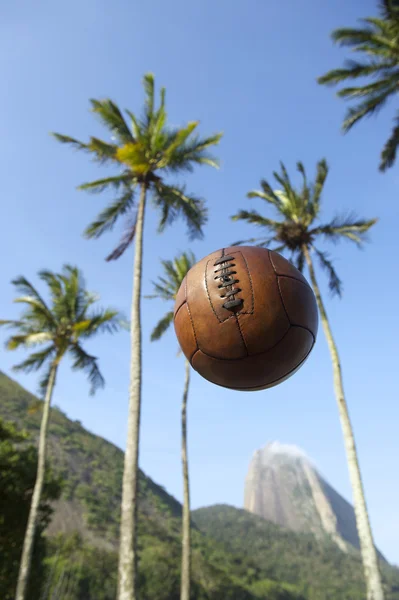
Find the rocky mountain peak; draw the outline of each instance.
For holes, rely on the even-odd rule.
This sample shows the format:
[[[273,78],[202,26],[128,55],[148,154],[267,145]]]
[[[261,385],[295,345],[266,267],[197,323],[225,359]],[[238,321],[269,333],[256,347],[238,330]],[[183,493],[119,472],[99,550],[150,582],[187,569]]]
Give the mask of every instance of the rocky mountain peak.
[[[320,539],[328,535],[342,550],[347,551],[352,547],[359,548],[354,509],[341,495],[332,488],[318,472],[313,462],[303,450],[293,445],[283,444],[277,441],[272,441],[254,453],[250,463],[245,483],[244,508],[249,511],[292,531],[311,533]]]

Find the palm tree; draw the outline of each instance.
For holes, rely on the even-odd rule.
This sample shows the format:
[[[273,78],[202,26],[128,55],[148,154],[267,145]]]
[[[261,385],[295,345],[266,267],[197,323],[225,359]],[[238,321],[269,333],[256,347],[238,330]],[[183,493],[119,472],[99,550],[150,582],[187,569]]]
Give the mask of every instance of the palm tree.
[[[249,191],[248,198],[261,198],[274,208],[279,219],[275,220],[263,216],[254,210],[250,211],[242,210],[232,217],[233,220],[242,220],[258,226],[265,232],[261,238],[245,240],[263,247],[276,244],[275,250],[288,252],[292,261],[301,272],[307,264],[310,278],[317,302],[332,361],[335,392],[344,440],[353,494],[355,512],[366,583],[368,600],[383,600],[383,594],[376,551],[373,540],[366,504],[353,432],[344,393],[342,371],[337,347],[333,337],[327,314],[316,278],[312,254],[317,258],[321,267],[327,272],[331,292],[340,296],[342,291],[341,282],[327,254],[316,247],[316,243],[321,238],[335,243],[342,239],[348,239],[359,246],[366,240],[366,232],[376,223],[376,219],[367,220],[359,219],[354,216],[336,217],[326,224],[316,222],[320,219],[321,196],[328,172],[326,160],[321,160],[317,166],[317,174],[314,184],[309,185],[303,164],[299,162],[297,167],[303,178],[303,184],[301,190],[296,190],[292,185],[285,167],[281,163],[281,173],[272,173],[282,189],[275,192],[266,180],[261,181],[261,191]]]
[[[352,48],[352,52],[359,52],[363,58],[359,61],[355,60],[347,60],[343,68],[333,69],[317,79],[320,84],[334,85],[343,81],[363,78],[368,79],[368,83],[354,87],[345,87],[336,94],[345,99],[359,101],[356,105],[348,110],[342,127],[346,133],[358,121],[379,111],[385,104],[389,97],[396,96],[399,84],[399,4],[394,0],[380,0],[380,18],[371,17],[362,19],[362,26],[358,28],[342,28],[332,31],[332,38],[335,43]],[[394,164],[399,143],[399,110],[394,120],[395,125],[390,136],[383,149],[381,155],[380,170],[384,171]]]
[[[97,358],[87,353],[82,346],[82,342],[102,332],[115,332],[120,328],[121,321],[117,311],[109,309],[91,310],[92,305],[96,303],[97,297],[86,290],[82,275],[76,267],[65,265],[60,275],[46,270],[39,272],[39,278],[48,285],[51,301],[48,305],[34,286],[25,277],[21,276],[12,281],[19,295],[14,301],[27,305],[19,320],[1,320],[0,325],[6,325],[16,330],[5,343],[8,350],[15,350],[22,347],[29,348],[36,345],[46,344],[43,349],[33,352],[22,362],[13,368],[17,371],[31,372],[43,369],[43,373],[40,383],[40,392],[44,395],[43,411],[39,439],[37,472],[23,546],[16,592],[16,600],[25,600],[27,596],[27,587],[30,570],[35,533],[45,474],[47,435],[51,400],[59,365],[64,355],[69,354],[73,361],[72,366],[73,370],[82,370],[86,373],[91,386],[90,393],[94,394],[97,389],[104,386],[104,380],[97,363]]]
[[[182,466],[184,491],[182,535],[182,557],[181,580],[181,600],[190,600],[191,564],[190,520],[190,495],[187,445],[187,403],[190,380],[190,362],[185,360],[185,382],[182,402],[181,417],[182,438],[181,443]],[[172,261],[168,260],[161,261],[164,271],[164,277],[159,277],[157,282],[153,282],[155,293],[147,298],[159,298],[174,303],[181,285],[186,275],[196,261],[192,252],[187,253],[183,252]],[[159,340],[169,327],[173,320],[174,313],[173,308],[162,317],[151,334],[151,341]]]
[[[143,248],[143,229],[147,194],[151,195],[154,207],[160,211],[159,233],[181,216],[185,219],[191,239],[202,235],[202,228],[206,221],[206,208],[202,200],[186,193],[184,186],[166,184],[163,176],[190,172],[196,164],[217,167],[217,162],[207,150],[221,140],[221,133],[204,139],[194,135],[199,122],[191,122],[183,129],[168,127],[165,106],[165,88],[160,91],[160,106],[156,109],[154,103],[154,78],[151,73],[143,77],[146,99],[142,118],[137,118],[131,111],[126,111],[130,121],[130,128],[117,105],[109,99],[91,101],[92,109],[112,134],[114,144],[92,137],[87,144],[73,138],[58,134],[54,134],[59,141],[89,153],[101,164],[109,164],[123,170],[115,175],[81,185],[80,189],[97,193],[111,188],[119,191],[119,197],[105,208],[85,232],[87,238],[97,238],[107,231],[112,230],[119,217],[127,217],[126,230],[119,244],[106,260],[114,260],[119,258],[135,238],[135,250],[133,276],[133,292],[131,312],[131,350],[128,431],[124,467],[121,514],[118,590],[118,600],[137,600],[137,498],[140,418],[141,404],[141,319],[140,315]],[[135,203],[135,194],[139,189],[139,201]]]

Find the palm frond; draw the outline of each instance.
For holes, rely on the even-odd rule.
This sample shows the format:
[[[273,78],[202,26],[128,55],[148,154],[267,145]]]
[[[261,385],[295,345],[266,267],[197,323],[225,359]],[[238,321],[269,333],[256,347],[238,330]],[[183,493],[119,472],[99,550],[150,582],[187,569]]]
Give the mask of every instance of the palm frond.
[[[159,340],[169,327],[172,322],[173,322],[173,318],[174,314],[173,311],[170,311],[161,319],[160,320],[154,329],[151,334],[151,341]]]
[[[201,138],[194,136],[189,140],[187,140],[179,146],[174,148],[173,152],[169,152],[168,157],[168,162],[166,169],[172,173],[183,171],[192,172],[194,164],[205,164],[215,168],[219,168],[219,161],[208,150],[209,147],[216,145],[220,142],[223,134],[219,133],[205,138]]]
[[[44,399],[47,390],[50,378],[52,367],[53,366],[51,362],[49,363],[48,363],[39,381],[38,390],[39,388],[39,393]]]
[[[23,326],[24,325],[23,321],[13,320],[4,320],[0,319],[0,326],[6,326],[12,328],[19,328]]]
[[[186,195],[184,187],[173,186],[168,186],[158,181],[152,189],[153,195],[153,200],[156,207],[161,209],[161,217],[158,228],[159,232],[163,232],[166,226],[174,222],[180,215],[185,220],[188,231],[189,238],[191,239],[203,237],[203,227],[207,220],[207,210],[203,200],[192,195]]]
[[[160,167],[166,167],[172,157],[174,152],[179,148],[183,147],[186,141],[192,133],[197,127],[199,123],[197,120],[192,122],[188,123],[186,127],[182,128],[176,130],[170,134],[169,143],[164,150],[163,154],[164,158],[159,164]]]
[[[310,231],[312,237],[322,234],[332,241],[337,242],[344,238],[349,239],[359,245],[367,241],[367,233],[372,226],[377,222],[377,219],[366,220],[357,218],[353,213],[347,216],[336,217],[328,224],[319,226]]]
[[[274,205],[278,210],[280,206],[280,200],[270,185],[266,180],[262,179],[261,182],[262,191],[260,190],[255,190],[248,192],[247,197],[250,198],[254,198],[258,197]]]
[[[254,210],[249,211],[245,210],[241,210],[236,214],[230,217],[234,221],[243,220],[249,223],[264,227],[268,229],[273,230],[280,226],[280,223],[274,220],[264,217]]]
[[[118,149],[118,146],[109,143],[94,137],[91,137],[87,149],[93,156],[95,161],[101,164],[104,164],[108,162],[114,162],[118,159],[116,157]]]
[[[310,199],[310,190],[308,185],[306,172],[303,164],[300,160],[297,163],[297,169],[298,171],[302,176],[303,181],[302,190],[301,194],[304,199],[306,203],[308,203]]]
[[[234,242],[229,245],[234,246],[239,246],[245,244],[255,244],[256,242],[260,242],[265,241],[264,238],[251,238],[249,239],[243,240],[239,240]]]
[[[342,283],[337,274],[327,253],[320,251],[313,246],[312,247],[318,257],[320,265],[326,272],[328,276],[329,280],[329,288],[332,294],[341,297],[342,293]]]
[[[153,284],[155,294],[150,296],[146,296],[146,298],[156,298],[165,300],[170,301],[174,300],[175,291],[173,287],[167,283],[161,283],[152,281],[152,286]]]
[[[72,368],[75,370],[83,370],[86,374],[90,383],[90,394],[93,395],[97,389],[104,387],[105,381],[99,369],[97,362],[97,357],[90,355],[77,343],[70,345],[69,350],[72,356],[73,360]]]
[[[352,87],[346,87],[337,92],[338,96],[346,99],[350,99],[362,97],[371,97],[379,92],[383,92],[394,93],[398,85],[399,77],[399,71],[393,72],[389,78],[381,79],[376,82],[362,86]]]
[[[296,267],[300,272],[303,272],[305,263],[305,258],[304,253],[300,251],[301,252],[296,253],[296,255],[292,256],[291,260]]]
[[[195,255],[191,250],[186,252],[182,252],[179,256],[175,257],[174,261],[174,269],[177,274],[176,283],[180,286],[184,278],[190,269],[195,265],[196,261]]]
[[[136,229],[137,215],[136,213],[131,216],[132,217],[128,220],[126,230],[121,239],[117,247],[107,256],[105,260],[109,262],[109,261],[116,260],[124,253],[134,240]]]
[[[361,28],[338,28],[332,32],[331,37],[333,41],[342,47],[345,46],[357,46],[364,43],[373,42],[379,45],[384,45],[389,44],[390,40],[379,35],[375,26],[379,21],[374,19],[374,23],[368,22],[368,19],[364,19],[365,27]]]
[[[48,360],[54,356],[56,351],[55,346],[52,344],[40,351],[35,353],[30,354],[27,359],[18,364],[13,366],[13,370],[18,371],[23,371],[28,373],[39,370],[44,364]]]
[[[74,148],[78,150],[88,150],[88,145],[72,137],[57,133],[51,133],[52,136],[56,139],[62,143],[71,145]]]
[[[392,67],[392,62],[377,62],[363,63],[353,60],[346,60],[344,68],[336,69],[331,70],[324,75],[318,78],[317,80],[319,84],[325,84],[331,86],[348,79],[355,79],[389,71]]]
[[[151,124],[153,116],[154,110],[154,98],[155,86],[154,75],[151,73],[146,73],[143,78],[143,84],[145,92],[145,113],[147,124],[147,126]]]
[[[281,175],[274,170],[273,175],[276,180],[282,187],[284,191],[284,194],[291,204],[295,204],[295,191],[293,188],[286,169],[283,163],[280,161]],[[280,201],[282,196],[279,196]],[[276,194],[276,190],[274,193]]]
[[[166,278],[158,277],[158,282],[151,281],[154,288],[155,294],[148,296],[144,296],[147,298],[160,298],[169,301],[173,301],[176,293],[176,284],[165,279]]]
[[[115,136],[119,141],[123,144],[135,141],[129,128],[118,106],[110,99],[100,100],[90,99],[92,110],[99,117],[101,121]]]
[[[348,110],[342,126],[345,132],[349,131],[359,120],[366,116],[370,116],[380,110],[386,102],[388,98],[392,93],[391,89],[378,94],[371,94],[365,101],[360,103],[354,107],[352,107]]]
[[[275,252],[281,253],[288,249],[287,248],[285,244],[281,244],[279,245],[274,247],[270,247],[269,249]],[[268,244],[267,245],[268,247]]]
[[[98,215],[97,219],[86,228],[84,235],[88,238],[98,238],[106,231],[112,230],[118,218],[126,213],[133,207],[134,203],[133,188],[128,187],[122,196],[108,206]]]
[[[7,343],[7,348],[10,350],[14,350],[22,346],[30,347],[39,344],[53,340],[54,334],[50,332],[36,332],[38,333],[21,334],[17,334],[10,337]]]
[[[104,332],[111,333],[117,332],[121,327],[121,323],[122,317],[118,311],[110,309],[101,310],[88,316],[85,320],[75,322],[72,328],[78,337],[87,338],[91,337],[95,334]]]
[[[26,303],[36,307],[36,310],[43,314],[47,318],[50,323],[54,321],[52,314],[43,298],[32,284],[23,276],[20,276],[13,280],[12,279],[12,284],[16,287],[17,291],[23,295],[15,300],[15,302],[21,303]]]
[[[326,160],[324,158],[318,162],[317,167],[317,172],[311,195],[311,203],[312,213],[313,219],[317,217],[320,209],[320,204],[321,196],[328,173],[328,165]]]
[[[391,135],[384,147],[381,154],[381,161],[379,167],[380,171],[384,172],[388,168],[390,168],[394,164],[396,157],[397,150],[399,145],[399,115],[395,119],[395,126],[392,131]]]
[[[387,20],[399,21],[399,6],[397,0],[380,0],[378,4],[379,4],[379,11],[382,19]]]
[[[131,119],[133,132],[135,141],[138,142],[142,142],[144,137],[143,130],[145,129],[145,125],[143,126],[137,118],[132,112],[127,109],[125,109],[125,111]]]
[[[41,270],[39,273],[39,278],[46,283],[50,291],[52,299],[53,304],[55,304],[59,301],[62,296],[63,292],[62,282],[59,279],[56,274],[51,271],[47,270]]]
[[[104,178],[90,182],[85,183],[78,186],[78,189],[82,190],[86,190],[92,193],[100,193],[109,187],[112,187],[116,189],[119,189],[121,185],[127,186],[133,182],[134,177],[130,171],[125,171],[120,175]]]
[[[103,164],[110,160],[114,161],[116,156],[117,146],[103,141],[92,136],[88,144],[79,141],[74,138],[56,133],[51,133],[55,138],[62,143],[68,144],[78,150],[83,150],[93,155],[94,159],[101,164]]]

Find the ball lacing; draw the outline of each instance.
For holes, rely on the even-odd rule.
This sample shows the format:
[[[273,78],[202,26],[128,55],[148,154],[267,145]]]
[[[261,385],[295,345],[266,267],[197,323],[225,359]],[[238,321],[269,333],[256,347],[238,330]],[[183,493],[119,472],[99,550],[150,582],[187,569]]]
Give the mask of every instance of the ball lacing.
[[[223,256],[216,260],[214,266],[219,268],[214,270],[215,275],[214,279],[220,279],[219,289],[224,290],[224,294],[219,297],[223,299],[227,298],[227,301],[223,303],[223,307],[229,310],[242,305],[243,300],[239,298],[235,298],[235,295],[241,291],[241,288],[235,287],[233,286],[240,282],[236,277],[235,279],[236,271],[232,268],[236,265],[231,261],[235,260],[233,256]]]

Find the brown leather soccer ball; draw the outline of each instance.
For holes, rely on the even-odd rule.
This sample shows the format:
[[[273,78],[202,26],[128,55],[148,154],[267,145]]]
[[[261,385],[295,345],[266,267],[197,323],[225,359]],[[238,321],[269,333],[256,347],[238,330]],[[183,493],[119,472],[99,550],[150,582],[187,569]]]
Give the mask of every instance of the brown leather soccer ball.
[[[287,260],[277,253],[264,248],[243,246],[234,246],[211,253],[193,266],[184,279],[177,295],[174,312],[174,323],[176,334],[182,350],[194,369],[206,379],[220,386],[243,391],[259,390],[274,386],[291,376],[305,361],[314,346],[318,327],[318,312],[314,294],[303,275]]]

